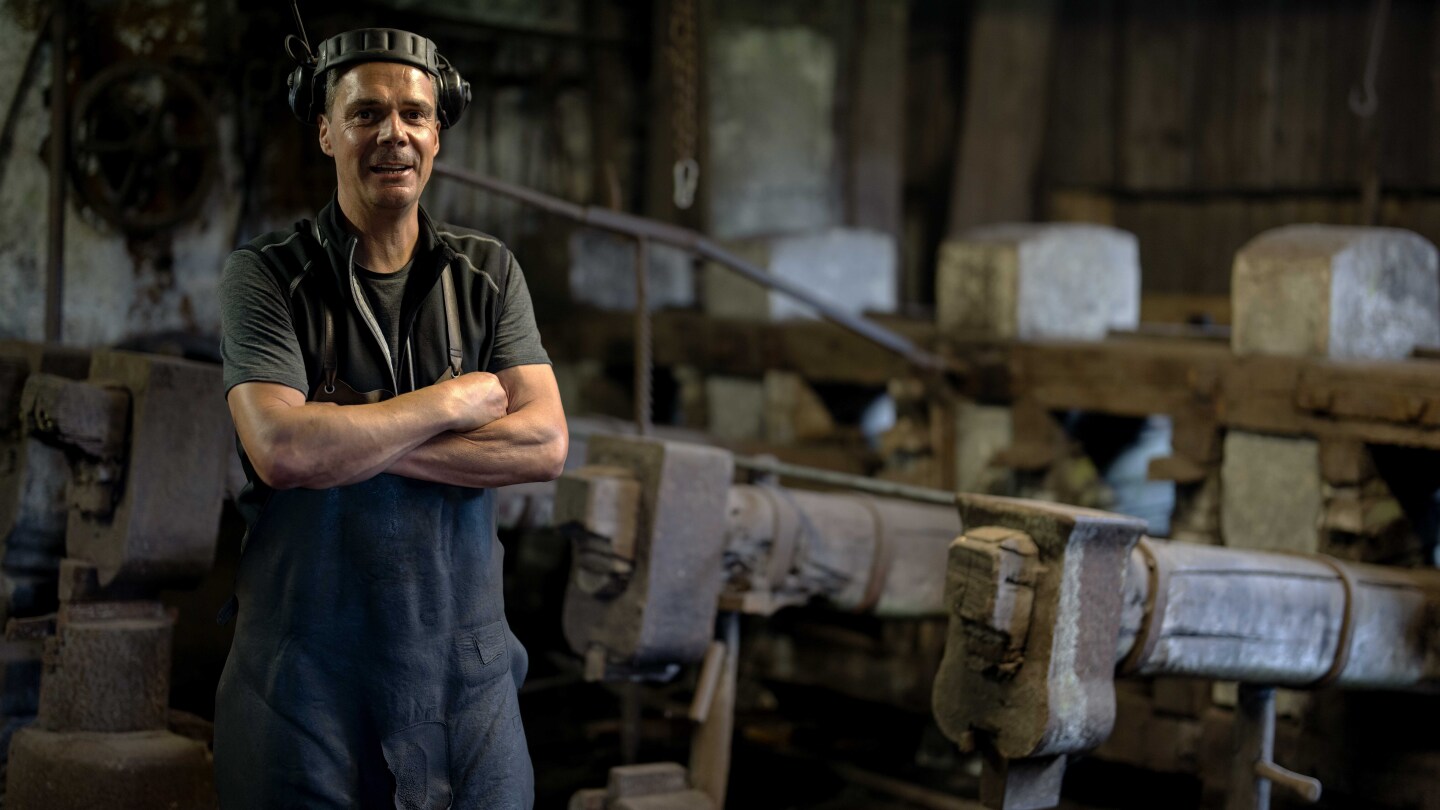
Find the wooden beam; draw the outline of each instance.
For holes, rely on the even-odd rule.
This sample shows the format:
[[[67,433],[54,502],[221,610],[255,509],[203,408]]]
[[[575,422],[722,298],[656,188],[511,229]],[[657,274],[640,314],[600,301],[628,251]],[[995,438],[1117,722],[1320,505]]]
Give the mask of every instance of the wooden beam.
[[[859,0],[857,4],[856,65],[850,108],[849,165],[847,185],[847,220],[851,225],[884,231],[894,237],[897,245],[902,237],[902,209],[905,73],[907,59],[908,7],[906,0]]]
[[[983,223],[1032,220],[1036,213],[1035,193],[1043,145],[1052,42],[1057,4],[1056,0],[978,0],[972,23],[963,116],[949,217],[949,232],[953,234]]]

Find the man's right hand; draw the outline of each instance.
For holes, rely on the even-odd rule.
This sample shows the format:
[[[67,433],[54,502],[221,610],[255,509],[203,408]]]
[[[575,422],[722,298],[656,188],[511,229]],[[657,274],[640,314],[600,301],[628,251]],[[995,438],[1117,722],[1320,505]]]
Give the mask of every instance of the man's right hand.
[[[453,430],[457,432],[476,430],[508,414],[509,399],[506,391],[497,376],[489,372],[475,371],[440,383],[450,396]]]

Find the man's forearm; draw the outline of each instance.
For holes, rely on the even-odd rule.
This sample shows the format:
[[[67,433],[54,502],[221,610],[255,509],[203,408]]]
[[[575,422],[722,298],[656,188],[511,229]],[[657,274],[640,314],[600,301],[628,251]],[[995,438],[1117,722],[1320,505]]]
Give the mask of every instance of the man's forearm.
[[[375,404],[346,406],[312,403],[297,407],[275,409],[262,427],[263,435],[254,438],[254,444],[268,448],[263,456],[251,455],[266,481],[281,489],[301,487],[321,489],[364,480],[388,468],[396,459],[452,426],[448,413],[431,402],[432,396],[418,392]]]
[[[448,432],[437,435],[397,459],[386,471],[416,479],[469,487],[486,488],[526,482],[551,480],[561,473],[568,448],[568,437],[563,418],[539,408],[522,408],[476,430],[462,433]]]

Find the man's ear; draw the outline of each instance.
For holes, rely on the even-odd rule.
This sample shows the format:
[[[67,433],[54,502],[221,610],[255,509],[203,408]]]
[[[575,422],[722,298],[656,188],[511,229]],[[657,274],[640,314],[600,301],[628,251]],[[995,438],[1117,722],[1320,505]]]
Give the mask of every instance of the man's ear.
[[[334,153],[329,139],[330,129],[328,118],[324,113],[317,116],[319,144],[324,154],[333,157]]]

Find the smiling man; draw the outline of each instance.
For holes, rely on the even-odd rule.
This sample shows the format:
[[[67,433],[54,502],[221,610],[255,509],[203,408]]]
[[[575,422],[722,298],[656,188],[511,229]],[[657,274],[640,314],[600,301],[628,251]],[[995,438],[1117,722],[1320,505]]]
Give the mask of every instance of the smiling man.
[[[528,658],[505,621],[491,487],[555,478],[563,467],[568,439],[556,383],[537,332],[525,280],[512,254],[492,236],[432,222],[419,203],[446,128],[459,119],[470,89],[428,39],[393,29],[363,29],[328,39],[291,76],[291,107],[303,121],[317,124],[320,148],[336,162],[337,192],[315,219],[260,238],[230,255],[221,284],[224,377],[248,484],[239,500],[249,528],[236,581],[236,636],[216,694],[216,781],[222,807],[530,808],[533,780],[517,699]]]

